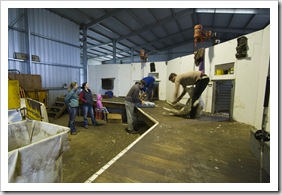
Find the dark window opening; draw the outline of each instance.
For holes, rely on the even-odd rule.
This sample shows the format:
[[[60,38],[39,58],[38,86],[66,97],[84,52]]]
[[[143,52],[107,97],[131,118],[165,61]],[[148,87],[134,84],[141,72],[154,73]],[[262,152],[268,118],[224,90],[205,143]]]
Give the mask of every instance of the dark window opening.
[[[102,89],[111,90],[114,88],[114,78],[102,78]]]

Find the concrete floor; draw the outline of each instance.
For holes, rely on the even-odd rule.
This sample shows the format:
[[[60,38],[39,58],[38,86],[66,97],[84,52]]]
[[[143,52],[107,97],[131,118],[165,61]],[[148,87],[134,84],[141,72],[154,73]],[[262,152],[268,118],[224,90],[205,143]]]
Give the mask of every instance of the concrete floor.
[[[142,110],[158,121],[159,125],[146,134],[143,138],[92,182],[103,183],[113,183],[117,182],[124,183],[132,182],[143,183],[157,183],[161,182],[168,183],[259,183],[259,163],[255,158],[250,151],[250,131],[253,127],[241,123],[228,121],[228,116],[222,115],[203,114],[200,119],[185,119],[180,117],[170,116],[160,108],[166,104],[162,101],[156,101],[157,108],[147,108]],[[63,154],[63,182],[68,183],[83,183],[113,158],[141,135],[133,135],[129,134],[124,131],[126,124],[120,124],[110,123],[97,127],[90,126],[88,130],[82,127],[82,117],[77,116],[77,128],[81,131],[76,135],[70,137],[70,149]],[[66,126],[68,121],[68,114],[64,114],[61,118],[54,120],[49,119],[51,123]],[[263,175],[263,182],[270,183],[270,178],[265,172]],[[140,130],[143,131],[149,127],[144,125],[140,125]]]

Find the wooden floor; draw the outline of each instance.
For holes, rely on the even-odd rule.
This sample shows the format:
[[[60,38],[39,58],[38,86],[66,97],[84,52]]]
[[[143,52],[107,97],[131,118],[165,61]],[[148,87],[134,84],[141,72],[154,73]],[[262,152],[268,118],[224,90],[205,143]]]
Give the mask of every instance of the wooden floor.
[[[151,130],[141,139],[120,157],[117,157],[115,161],[109,167],[105,167],[96,173],[93,178],[85,182],[100,183],[260,183],[259,163],[250,151],[250,131],[252,127],[241,123],[228,121],[227,117],[204,114],[200,119],[185,119],[180,117],[170,116],[160,107],[166,106],[164,101],[156,101],[156,108],[147,108],[141,109],[145,112],[159,123],[155,128]],[[263,182],[267,183],[271,180],[268,175],[264,172],[263,177]]]

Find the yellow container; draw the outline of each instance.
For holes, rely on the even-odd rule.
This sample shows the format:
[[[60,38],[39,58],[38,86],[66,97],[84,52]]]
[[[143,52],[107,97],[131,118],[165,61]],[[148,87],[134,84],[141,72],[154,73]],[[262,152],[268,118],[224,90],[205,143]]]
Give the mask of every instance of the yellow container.
[[[220,69],[216,70],[216,75],[223,75],[224,73],[223,69]]]
[[[47,105],[47,103],[48,95],[46,90],[39,90],[35,91],[28,91],[27,93],[30,98],[37,101],[41,102],[45,104],[46,107]]]
[[[15,109],[20,108],[20,98],[19,85],[19,81],[17,80],[8,80],[8,109]]]

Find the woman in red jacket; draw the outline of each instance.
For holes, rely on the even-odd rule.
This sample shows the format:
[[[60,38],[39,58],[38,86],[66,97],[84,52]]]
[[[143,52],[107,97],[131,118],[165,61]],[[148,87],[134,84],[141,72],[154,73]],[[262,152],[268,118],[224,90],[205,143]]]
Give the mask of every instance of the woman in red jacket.
[[[83,112],[84,124],[84,128],[88,128],[88,123],[89,125],[87,118],[87,114],[89,113],[92,123],[93,126],[97,126],[98,124],[96,120],[95,120],[93,108],[93,98],[92,93],[87,82],[84,82],[82,85],[82,90],[79,96],[79,98],[82,103]]]

